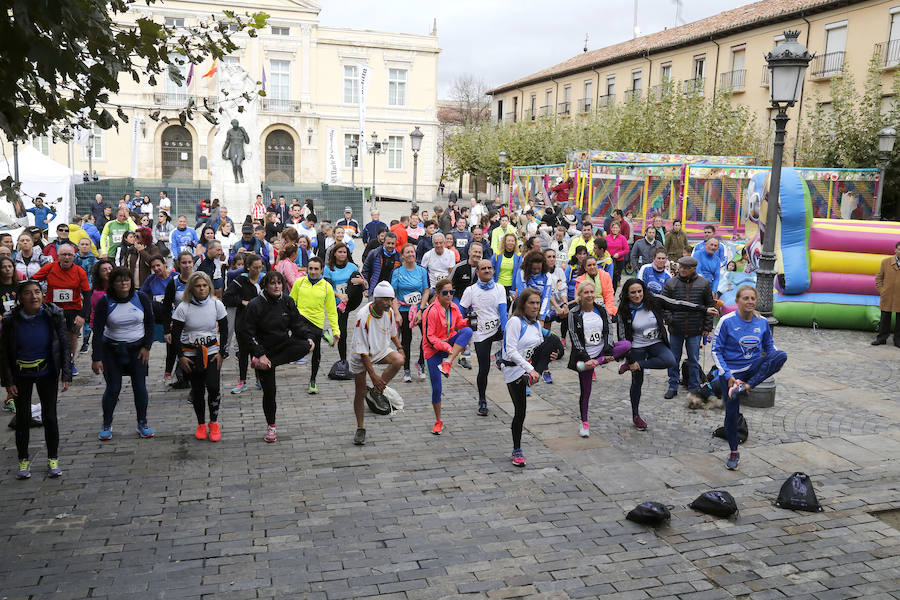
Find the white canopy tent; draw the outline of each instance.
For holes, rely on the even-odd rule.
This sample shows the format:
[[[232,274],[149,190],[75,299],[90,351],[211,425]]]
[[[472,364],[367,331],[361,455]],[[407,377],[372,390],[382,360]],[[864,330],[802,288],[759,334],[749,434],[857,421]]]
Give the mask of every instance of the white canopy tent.
[[[24,144],[18,152],[19,168],[19,178],[21,185],[22,198],[25,208],[34,206],[32,199],[37,197],[39,193],[44,193],[44,204],[55,209],[58,214],[49,225],[50,232],[54,232],[56,224],[68,222],[74,206],[74,173],[67,167],[46,156],[29,144]],[[0,220],[8,223],[7,214],[14,222],[16,213],[5,198],[0,203]],[[0,179],[4,179],[8,176],[14,176],[14,167],[10,156],[7,161],[0,161]],[[23,225],[33,225],[34,217],[29,214],[26,223],[19,222]]]

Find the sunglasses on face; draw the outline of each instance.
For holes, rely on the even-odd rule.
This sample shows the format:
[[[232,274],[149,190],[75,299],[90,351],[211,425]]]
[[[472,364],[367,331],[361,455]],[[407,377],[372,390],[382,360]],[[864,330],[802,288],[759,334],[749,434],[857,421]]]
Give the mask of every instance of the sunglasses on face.
[[[452,290],[443,290],[439,292],[440,295],[445,296],[452,296],[453,292]]]
[[[67,228],[59,228],[58,227],[57,232],[67,232],[70,230]]]

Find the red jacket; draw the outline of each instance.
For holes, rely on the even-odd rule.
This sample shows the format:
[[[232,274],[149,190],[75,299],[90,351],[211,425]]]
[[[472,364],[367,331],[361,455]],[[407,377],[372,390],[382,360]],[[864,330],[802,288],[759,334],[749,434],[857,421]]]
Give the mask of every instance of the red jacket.
[[[440,351],[449,353],[452,349],[452,345],[447,342],[461,329],[469,326],[468,320],[463,318],[459,309],[453,302],[447,310],[442,307],[439,301],[435,300],[432,304],[427,307],[423,314],[423,351],[425,360]],[[449,329],[447,315],[449,309],[450,318]]]
[[[560,203],[567,202],[569,198],[569,194],[571,187],[567,181],[563,181],[563,182],[555,186],[550,188],[552,192],[556,192],[555,202]]]
[[[399,252],[405,244],[408,243],[408,235],[406,229],[402,224],[398,223],[391,227],[390,226],[390,231],[397,235],[397,243],[396,248]]]
[[[610,234],[605,237],[607,244],[607,250],[614,260],[622,261],[628,258],[629,250],[629,246],[626,237],[621,234],[617,236]],[[615,257],[616,253],[618,253],[619,257]]]

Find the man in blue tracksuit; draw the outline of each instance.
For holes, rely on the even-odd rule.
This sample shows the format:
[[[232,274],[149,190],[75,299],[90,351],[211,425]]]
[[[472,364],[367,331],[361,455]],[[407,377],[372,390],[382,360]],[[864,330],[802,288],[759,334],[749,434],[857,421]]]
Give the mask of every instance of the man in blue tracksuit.
[[[721,268],[722,262],[719,257],[720,243],[718,238],[713,237],[705,242],[704,248],[700,252],[695,252],[693,256],[697,259],[698,263],[697,272],[711,283],[713,294],[716,295],[718,290],[721,274]]]
[[[197,233],[194,229],[187,227],[187,218],[183,215],[179,215],[176,221],[177,225],[176,229],[171,232],[170,237],[170,245],[173,256],[177,256],[182,251],[187,250],[192,252],[199,240]]]
[[[754,287],[745,285],[738,288],[736,295],[737,311],[726,315],[720,319],[714,331],[712,354],[720,375],[722,395],[725,403],[725,428],[731,452],[726,462],[727,469],[733,470],[737,468],[739,459],[737,430],[740,412],[740,398],[781,369],[787,359],[786,353],[777,349],[774,345],[768,322],[756,312],[757,293]]]
[[[43,200],[40,196],[34,199],[34,207],[26,209],[25,211],[34,215],[34,224],[41,229],[42,232],[47,232],[51,220],[56,217],[56,212],[52,207],[48,207],[43,204]]]
[[[697,258],[699,254],[706,251],[706,243],[710,240],[715,239],[716,228],[712,225],[707,225],[704,227],[703,234],[704,240],[695,245],[692,251],[692,256]],[[725,259],[724,248],[720,245],[715,253],[719,259],[720,265],[725,263]]]
[[[659,248],[655,249],[653,262],[642,266],[638,272],[638,278],[642,280],[650,291],[655,294],[661,294],[666,282],[672,277],[668,270],[668,255],[664,248]]]

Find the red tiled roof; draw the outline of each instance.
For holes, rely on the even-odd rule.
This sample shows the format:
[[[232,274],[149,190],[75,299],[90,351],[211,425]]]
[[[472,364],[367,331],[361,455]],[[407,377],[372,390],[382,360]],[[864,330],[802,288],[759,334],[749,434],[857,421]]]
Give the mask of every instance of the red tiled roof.
[[[714,37],[794,18],[802,14],[810,14],[839,6],[858,3],[866,0],[763,0],[758,2],[719,13],[704,19],[596,50],[580,54],[556,65],[511,82],[493,88],[486,93],[492,95],[552,78],[631,59],[645,54],[688,45]]]

